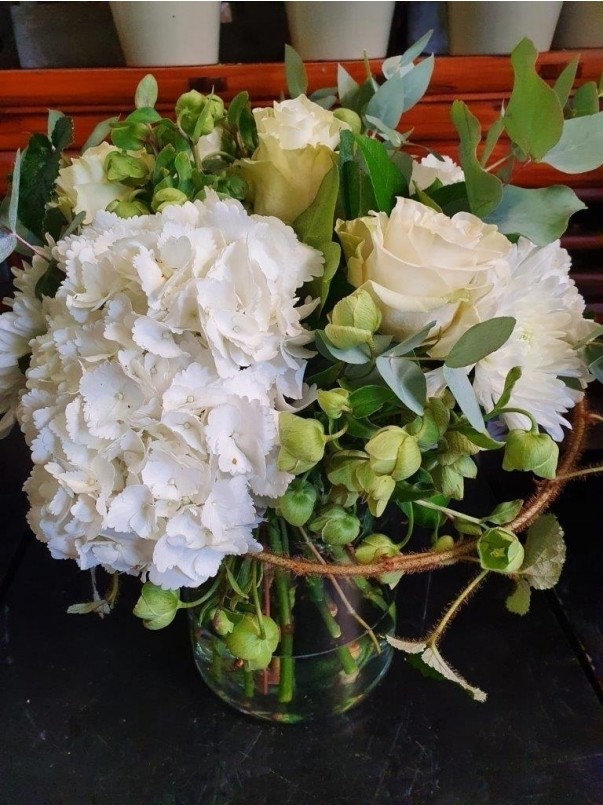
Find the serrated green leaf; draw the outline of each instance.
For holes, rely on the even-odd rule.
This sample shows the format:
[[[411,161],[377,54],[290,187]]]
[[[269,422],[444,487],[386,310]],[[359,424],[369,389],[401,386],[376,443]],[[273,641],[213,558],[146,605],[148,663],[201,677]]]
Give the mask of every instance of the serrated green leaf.
[[[502,502],[496,506],[492,513],[483,519],[490,523],[497,525],[505,525],[513,521],[521,510],[524,500],[518,499],[510,501]]]
[[[451,118],[459,136],[459,157],[464,172],[467,195],[472,212],[479,217],[483,217],[496,208],[502,197],[502,183],[497,177],[483,169],[477,157],[477,148],[481,140],[481,127],[479,121],[470,111],[464,102],[457,100],[453,103],[451,110]]]
[[[413,412],[419,415],[423,413],[426,402],[426,383],[425,376],[417,364],[403,357],[385,356],[379,356],[376,361],[377,368],[386,383],[403,403]]]
[[[571,90],[573,86],[579,62],[579,57],[576,57],[567,64],[555,82],[553,88],[557,96],[562,107],[565,107],[568,101]]]
[[[291,98],[295,98],[306,93],[308,87],[308,83],[306,71],[303,61],[300,56],[294,48],[287,44],[285,46],[285,72],[288,91]]]
[[[55,149],[62,152],[72,144],[73,140],[73,120],[60,112],[50,110],[49,115],[48,127],[49,131],[49,137]]]
[[[535,67],[538,53],[532,42],[526,37],[516,46],[511,55],[515,78],[512,93],[504,115],[505,128],[511,140],[519,146],[526,155],[537,161],[541,160],[560,139],[563,127],[563,109],[557,94],[537,73]]]
[[[565,173],[572,174],[580,173],[596,169],[603,164],[603,111],[599,113],[567,120],[564,122],[561,136],[556,145],[542,156],[542,161]]]
[[[376,201],[378,210],[389,214],[394,206],[396,196],[404,194],[409,189],[401,172],[392,162],[384,145],[378,141],[358,134],[355,139],[359,150],[363,157]]]
[[[509,612],[520,615],[525,615],[529,611],[531,595],[530,585],[523,579],[519,579],[513,592],[506,598],[506,607]]]
[[[537,245],[543,246],[559,238],[566,230],[570,216],[586,207],[572,189],[561,184],[537,189],[529,189],[508,185],[503,188],[502,200],[495,210],[485,217],[483,221],[496,225],[504,235],[523,235]]]
[[[556,517],[550,513],[542,516],[528,529],[525,547],[525,557],[521,572],[532,588],[541,590],[553,588],[559,579],[565,561],[566,547],[563,538],[563,531]]]
[[[97,146],[105,140],[111,132],[113,128],[119,121],[119,117],[112,117],[97,124],[83,145],[81,153],[84,153],[88,148]]]
[[[572,104],[572,110],[575,117],[594,115],[599,112],[599,93],[596,83],[593,81],[584,84],[578,88],[574,96]]]
[[[447,385],[457,402],[461,410],[473,428],[478,431],[485,431],[485,426],[481,410],[472,386],[468,378],[465,370],[461,368],[453,368],[443,365],[443,374]]]
[[[141,80],[137,86],[135,93],[135,105],[137,109],[146,108],[144,107],[152,108],[154,107],[158,97],[158,85],[155,77],[151,74],[146,74]]]
[[[459,685],[471,695],[476,701],[485,702],[487,697],[486,693],[480,689],[472,685],[453,668],[444,659],[435,646],[430,646],[422,653],[421,658],[426,664],[447,679]]]
[[[19,220],[38,237],[44,238],[44,228],[43,224],[46,205],[50,199],[54,190],[54,184],[59,173],[60,154],[45,135],[34,134],[22,156],[21,167],[18,213]]]
[[[13,232],[16,230],[18,215],[20,188],[21,160],[22,159],[20,150],[17,150],[11,178],[11,190],[7,216],[8,226]]]
[[[514,329],[517,320],[512,317],[497,317],[474,325],[461,336],[451,349],[445,362],[448,367],[454,369],[468,366],[476,363],[499,349],[507,341]]]

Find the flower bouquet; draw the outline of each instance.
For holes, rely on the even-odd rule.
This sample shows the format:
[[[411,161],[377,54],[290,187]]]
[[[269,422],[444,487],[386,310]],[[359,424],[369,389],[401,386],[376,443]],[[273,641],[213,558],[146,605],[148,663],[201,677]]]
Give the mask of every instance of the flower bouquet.
[[[584,303],[569,276],[570,259],[558,240],[581,202],[566,186],[526,189],[508,183],[515,163],[540,161],[571,174],[600,165],[603,124],[594,83],[571,93],[577,60],[550,86],[535,73],[536,49],[525,39],[511,55],[516,78],[512,95],[482,141],[481,125],[461,100],[450,111],[459,136],[459,165],[433,152],[420,159],[402,120],[428,87],[434,58],[415,61],[428,42],[426,37],[403,55],[383,62],[382,76],[357,83],[340,65],[337,85],[307,95],[307,78],[299,56],[288,48],[286,68],[290,99],[252,110],[246,91],[226,105],[218,95],[187,92],[178,99],[173,120],[156,111],[157,83],[147,75],[137,88],[133,113],[98,125],[78,157],[65,155],[73,137],[70,118],[51,111],[47,135],[35,134],[14,165],[10,195],[2,207],[1,259],[18,250],[29,259],[14,271],[15,296],[0,319],[0,428],[5,435],[17,420],[31,449],[34,470],[26,484],[31,528],[55,558],[74,558],[82,569],[102,568],[111,575],[106,594],[69,610],[105,614],[115,603],[121,574],[136,575],[144,583],[134,613],[152,630],[169,625],[179,609],[188,609],[196,664],[211,688],[241,711],[286,722],[349,708],[380,680],[397,648],[409,653],[420,670],[458,682],[478,701],[486,697],[445,662],[438,641],[460,606],[486,578],[497,577],[509,586],[507,608],[526,614],[532,589],[550,588],[559,578],[566,548],[555,516],[542,513],[574,468],[588,418],[582,396],[589,380],[603,371],[602,329],[584,317]],[[476,574],[422,641],[395,637],[393,590],[405,574],[446,567],[458,560],[475,564]],[[506,501],[479,515],[467,510],[465,488],[489,451],[502,457],[502,469],[528,472],[542,480],[534,499]],[[504,158],[491,162],[496,144],[507,143]],[[558,445],[572,426],[560,461]]]

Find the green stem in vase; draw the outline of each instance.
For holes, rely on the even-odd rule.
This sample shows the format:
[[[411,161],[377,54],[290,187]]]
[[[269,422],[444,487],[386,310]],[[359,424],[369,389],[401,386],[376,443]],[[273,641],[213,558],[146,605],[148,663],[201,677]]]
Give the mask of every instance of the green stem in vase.
[[[254,683],[253,672],[249,669],[247,661],[243,670],[244,684],[244,694],[247,698],[252,699],[254,692]]]
[[[289,574],[279,567],[275,572],[275,582],[279,624],[281,632],[280,651],[280,669],[278,691],[278,701],[283,704],[290,703],[293,697],[294,677],[293,640],[293,623],[292,619],[290,595],[291,586]],[[271,548],[274,552],[282,554],[284,550],[283,541],[288,543],[284,523],[278,524],[273,521],[268,526]]]

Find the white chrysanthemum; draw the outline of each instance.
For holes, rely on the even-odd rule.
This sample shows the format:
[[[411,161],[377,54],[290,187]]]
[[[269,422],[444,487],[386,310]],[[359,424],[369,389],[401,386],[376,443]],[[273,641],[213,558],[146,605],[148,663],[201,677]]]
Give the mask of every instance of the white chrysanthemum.
[[[454,162],[450,157],[446,156],[439,158],[433,154],[429,154],[418,162],[413,160],[412,176],[411,180],[421,191],[426,189],[437,180],[444,186],[464,181],[464,173],[461,167]]]
[[[224,556],[259,549],[253,535],[266,501],[281,495],[292,477],[277,468],[278,440],[277,416],[285,395],[300,400],[309,337],[300,320],[312,307],[297,304],[296,289],[322,271],[322,255],[301,243],[280,220],[249,216],[240,204],[209,193],[208,200],[125,221],[101,212],[82,235],[57,243],[52,254],[66,275],[54,299],[45,299],[39,309],[44,332],[32,341],[32,358],[18,415],[36,464],[27,488],[31,505],[29,521],[38,538],[48,543],[54,557],[74,557],[83,569],[100,564],[110,570],[140,574],[165,587],[198,585],[215,572]],[[20,337],[16,323],[3,317],[11,340]]]
[[[584,302],[569,275],[570,260],[566,251],[560,248],[559,241],[540,248],[522,238],[509,256],[510,273],[506,281],[498,284],[477,306],[480,320],[485,320],[497,316],[513,316],[517,322],[512,335],[503,347],[481,361],[475,367],[474,388],[480,403],[489,411],[502,393],[506,376],[510,369],[519,366],[523,374],[513,390],[509,406],[528,410],[540,425],[557,441],[563,438],[562,426],[569,424],[563,415],[582,398],[584,392],[563,381],[565,377],[584,389],[589,376],[586,365],[574,346],[591,332],[594,325],[583,318]],[[521,414],[506,414],[505,418],[509,427],[526,428],[530,424]]]

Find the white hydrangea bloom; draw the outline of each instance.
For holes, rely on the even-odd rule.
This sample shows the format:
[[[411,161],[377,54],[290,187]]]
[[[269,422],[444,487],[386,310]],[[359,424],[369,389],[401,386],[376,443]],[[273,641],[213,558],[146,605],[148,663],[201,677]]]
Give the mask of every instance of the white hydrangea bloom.
[[[298,305],[297,288],[322,272],[322,255],[300,242],[280,220],[247,215],[240,203],[209,194],[206,201],[169,208],[159,215],[123,220],[102,211],[82,234],[57,243],[52,254],[66,275],[54,299],[39,302],[32,320],[41,334],[34,338],[26,391],[21,398],[19,418],[36,463],[27,487],[31,506],[29,521],[37,536],[48,544],[53,556],[75,558],[83,569],[100,564],[110,570],[142,575],[165,587],[196,586],[216,572],[223,557],[260,549],[253,535],[267,500],[281,495],[292,477],[278,470],[278,412],[286,396],[299,401],[304,391],[302,382],[310,336],[300,321],[312,306]],[[20,336],[14,321],[1,317],[12,340]],[[31,335],[28,329],[14,353],[27,349]]]
[[[511,368],[518,366],[522,368],[522,376],[515,386],[508,406],[529,410],[540,425],[558,442],[563,438],[562,426],[569,424],[563,415],[582,398],[583,392],[567,384],[563,378],[575,381],[579,387],[585,388],[589,377],[586,365],[574,345],[589,335],[595,325],[583,318],[584,302],[569,275],[570,257],[557,241],[544,247],[536,246],[522,237],[507,258],[511,270],[504,281],[495,284],[491,292],[476,304],[481,321],[497,316],[513,316],[517,322],[511,337],[501,348],[478,363],[475,368],[474,389],[481,404],[489,411],[501,395],[506,377]],[[530,424],[521,414],[506,414],[505,419],[510,428],[526,428]]]

